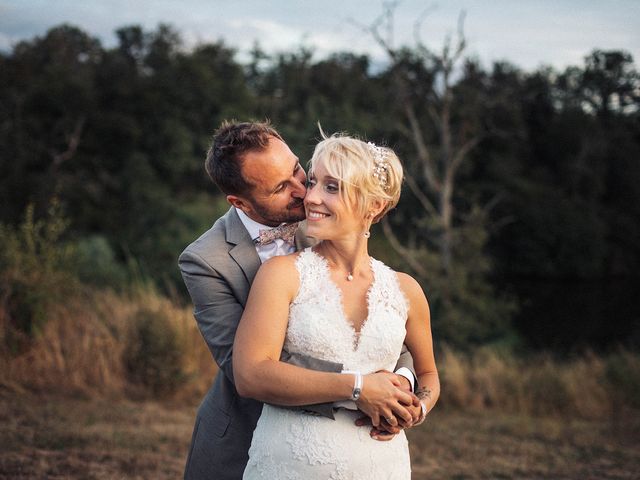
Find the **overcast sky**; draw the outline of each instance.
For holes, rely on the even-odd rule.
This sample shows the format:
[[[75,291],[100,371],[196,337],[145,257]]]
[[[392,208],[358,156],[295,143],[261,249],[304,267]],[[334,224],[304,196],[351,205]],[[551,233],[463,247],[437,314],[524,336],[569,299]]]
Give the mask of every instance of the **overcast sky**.
[[[140,24],[146,29],[153,29],[160,23],[169,23],[180,31],[187,45],[224,39],[225,43],[238,49],[241,60],[256,39],[267,52],[295,50],[300,45],[314,47],[318,59],[332,51],[352,51],[370,54],[375,59],[384,57],[371,39],[355,26],[352,20],[368,25],[380,14],[382,2],[378,0],[272,0],[268,1],[194,0],[0,0],[0,50],[8,52],[16,42],[43,34],[51,27],[64,22],[74,24],[100,39],[106,47],[115,45],[114,29],[125,25]],[[411,44],[414,19],[427,8],[430,12],[423,23],[422,36],[426,44],[434,49],[441,46],[446,33],[455,32],[459,12],[466,11],[465,31],[469,44],[468,53],[479,58],[485,66],[496,60],[507,60],[525,69],[533,69],[545,64],[561,69],[568,65],[582,65],[584,57],[594,48],[627,50],[632,53],[637,65],[640,57],[640,0],[447,0],[433,1],[403,0],[396,10],[395,44]]]

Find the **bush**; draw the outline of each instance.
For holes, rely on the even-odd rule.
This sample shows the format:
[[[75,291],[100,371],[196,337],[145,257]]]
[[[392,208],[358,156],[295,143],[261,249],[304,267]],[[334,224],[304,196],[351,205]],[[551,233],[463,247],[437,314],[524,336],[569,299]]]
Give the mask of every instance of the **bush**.
[[[185,341],[164,312],[144,308],[137,311],[132,319],[131,332],[125,354],[125,362],[130,381],[135,385],[143,385],[155,394],[166,395],[175,392],[177,388],[185,383],[188,378],[183,367],[183,362],[186,355]]]
[[[44,219],[35,220],[33,206],[27,207],[23,222],[16,227],[0,224],[0,285],[2,293],[0,303],[3,339],[3,346],[15,355],[27,348],[31,339],[35,338],[42,330],[47,319],[47,312],[52,302],[63,302],[80,287],[70,269],[73,250],[69,245],[62,242],[61,238],[67,227],[68,223],[62,214],[60,206],[54,200]]]
[[[94,235],[78,240],[75,244],[74,267],[74,271],[80,280],[98,286],[109,286],[117,289],[121,289],[126,286],[129,280],[129,273],[126,267],[119,263],[109,242],[104,236]]]
[[[619,403],[640,409],[640,356],[631,353],[627,351],[621,351],[612,355],[607,359],[605,375],[612,388],[611,393]]]

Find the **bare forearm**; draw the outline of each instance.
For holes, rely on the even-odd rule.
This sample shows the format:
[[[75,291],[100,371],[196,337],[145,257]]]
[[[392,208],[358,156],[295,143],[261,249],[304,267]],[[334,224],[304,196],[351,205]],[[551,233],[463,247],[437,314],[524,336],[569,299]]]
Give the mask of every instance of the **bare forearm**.
[[[248,368],[235,369],[235,376],[236,387],[241,396],[253,398],[264,402],[287,406],[294,406],[345,400],[350,398],[353,390],[354,380],[353,375],[348,375],[310,370],[278,361],[268,359],[257,362]]]
[[[418,380],[419,384],[415,394],[426,406],[429,413],[436,404],[440,394],[440,385],[439,378],[437,373],[427,373],[425,374],[419,375]]]

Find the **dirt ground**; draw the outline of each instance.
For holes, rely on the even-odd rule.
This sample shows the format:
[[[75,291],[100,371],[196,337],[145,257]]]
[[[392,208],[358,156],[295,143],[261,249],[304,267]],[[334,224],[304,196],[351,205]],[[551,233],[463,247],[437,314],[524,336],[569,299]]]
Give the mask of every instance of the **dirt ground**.
[[[142,402],[55,398],[45,398],[33,395],[1,394],[0,399],[0,479],[172,479],[181,478],[191,433],[196,406]],[[424,425],[409,432],[414,479],[640,479],[640,415],[636,411],[614,421],[600,422],[565,419],[538,419],[507,415],[496,412],[476,414],[445,411],[441,408],[434,411]]]

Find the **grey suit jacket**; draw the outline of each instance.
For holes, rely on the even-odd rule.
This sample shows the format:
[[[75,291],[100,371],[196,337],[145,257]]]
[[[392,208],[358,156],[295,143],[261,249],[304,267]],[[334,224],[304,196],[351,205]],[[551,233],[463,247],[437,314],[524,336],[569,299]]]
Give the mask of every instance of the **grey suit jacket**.
[[[219,368],[214,384],[205,397],[198,410],[185,472],[185,480],[206,479],[235,480],[241,479],[246,464],[253,431],[262,408],[262,403],[238,395],[233,383],[232,350],[236,330],[244,309],[252,282],[261,263],[251,239],[235,210],[231,208],[225,215],[215,222],[214,226],[186,248],[179,258],[180,269],[194,305],[194,314],[201,332]],[[317,370],[340,372],[343,365],[303,356],[289,355],[284,351],[282,359],[290,363]],[[297,248],[308,246],[297,237]],[[405,366],[411,366],[411,357],[406,355]]]

